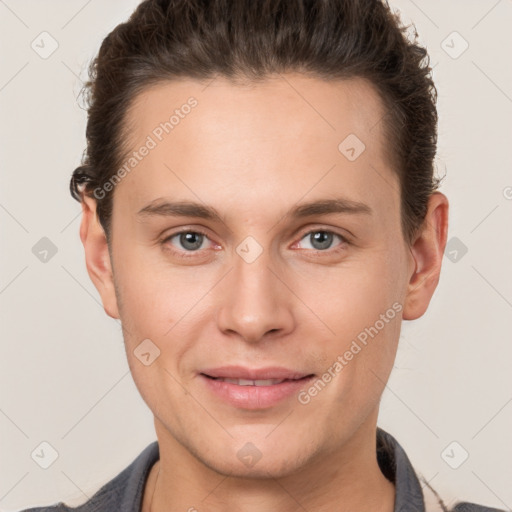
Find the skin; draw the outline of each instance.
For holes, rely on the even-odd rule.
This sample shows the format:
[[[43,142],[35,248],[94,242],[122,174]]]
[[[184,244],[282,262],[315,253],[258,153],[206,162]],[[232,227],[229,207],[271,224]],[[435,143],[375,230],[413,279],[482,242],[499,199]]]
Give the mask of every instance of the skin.
[[[385,112],[374,88],[362,79],[330,82],[291,73],[253,84],[233,84],[220,77],[208,84],[190,80],[162,83],[141,93],[128,113],[129,141],[135,151],[157,125],[194,95],[199,104],[115,188],[110,251],[96,215],[96,200],[84,197],[81,230],[88,272],[101,296],[107,315],[121,319],[129,365],[136,385],[154,415],[161,460],[152,468],[144,493],[143,512],[166,511],[194,510],[259,512],[271,510],[360,511],[393,511],[395,488],[381,473],[374,454],[379,401],[393,365],[402,320],[413,320],[424,314],[438,282],[447,233],[448,201],[441,192],[431,195],[426,220],[411,243],[406,242],[401,229],[399,181],[386,157],[381,120]],[[255,368],[275,365],[320,376],[346,351],[358,334],[378,320],[396,302],[402,310],[305,406],[294,396],[264,410],[248,410],[232,406],[211,393],[197,373],[202,369],[234,364]],[[172,201],[193,201],[216,208],[222,220],[183,216],[137,216],[137,212],[159,197]],[[285,215],[300,203],[337,198],[365,204],[372,212],[316,214],[298,220]],[[367,147],[352,163],[337,148],[348,134],[355,134]],[[160,356],[147,367],[134,356],[135,348],[147,337],[160,349]],[[264,250],[256,260],[248,264],[235,250],[247,236],[252,236]],[[181,228],[207,234],[199,251],[180,244],[180,236],[167,239]],[[252,468],[241,463],[236,453],[249,441],[261,452],[261,458]],[[330,247],[321,249],[308,234],[312,231],[335,232]]]

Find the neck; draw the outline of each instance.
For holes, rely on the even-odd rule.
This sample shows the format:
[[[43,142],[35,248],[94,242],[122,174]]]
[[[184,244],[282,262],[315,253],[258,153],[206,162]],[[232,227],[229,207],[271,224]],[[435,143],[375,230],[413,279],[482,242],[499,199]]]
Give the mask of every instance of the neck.
[[[211,512],[263,512],[269,510],[279,510],[283,512],[292,512],[298,509],[322,512],[346,512],[351,511],[394,512],[395,486],[386,479],[380,470],[376,457],[376,421],[363,426],[337,452],[323,453],[293,474],[280,478],[243,478],[220,474],[206,466],[172,438],[166,429],[155,420],[159,442],[160,460],[153,466],[147,481],[142,512],[200,512],[205,509]]]

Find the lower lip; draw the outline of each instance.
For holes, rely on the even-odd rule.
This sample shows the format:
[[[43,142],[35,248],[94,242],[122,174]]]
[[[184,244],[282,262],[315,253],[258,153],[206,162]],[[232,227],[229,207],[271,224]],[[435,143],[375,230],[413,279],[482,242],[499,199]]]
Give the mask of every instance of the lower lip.
[[[199,376],[213,393],[235,407],[252,410],[265,409],[274,406],[293,395],[297,395],[300,390],[307,386],[314,376],[310,376],[297,380],[285,381],[279,384],[267,386],[243,386],[210,378],[200,374]]]

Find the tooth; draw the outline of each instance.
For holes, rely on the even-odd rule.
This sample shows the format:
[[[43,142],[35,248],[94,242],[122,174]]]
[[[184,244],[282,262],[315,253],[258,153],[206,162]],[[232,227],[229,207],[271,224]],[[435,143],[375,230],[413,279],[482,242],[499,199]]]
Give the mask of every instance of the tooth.
[[[218,380],[223,380],[221,381],[226,382],[234,384],[238,384],[238,379],[222,378]]]
[[[256,386],[268,386],[273,385],[278,383],[279,381],[275,379],[268,379],[266,380],[258,380],[254,381]]]
[[[244,379],[222,378],[216,378],[220,381],[243,386],[269,386],[278,384],[282,383],[286,379],[264,379],[256,380]]]

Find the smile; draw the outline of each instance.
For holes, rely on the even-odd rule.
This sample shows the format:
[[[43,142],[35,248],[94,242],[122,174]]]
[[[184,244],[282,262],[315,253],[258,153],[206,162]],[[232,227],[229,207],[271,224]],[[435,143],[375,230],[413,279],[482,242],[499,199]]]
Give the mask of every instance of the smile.
[[[249,369],[237,366],[206,370],[197,375],[205,385],[205,391],[213,397],[238,409],[256,410],[267,409],[285,402],[298,394],[316,375],[301,373],[281,368]]]

